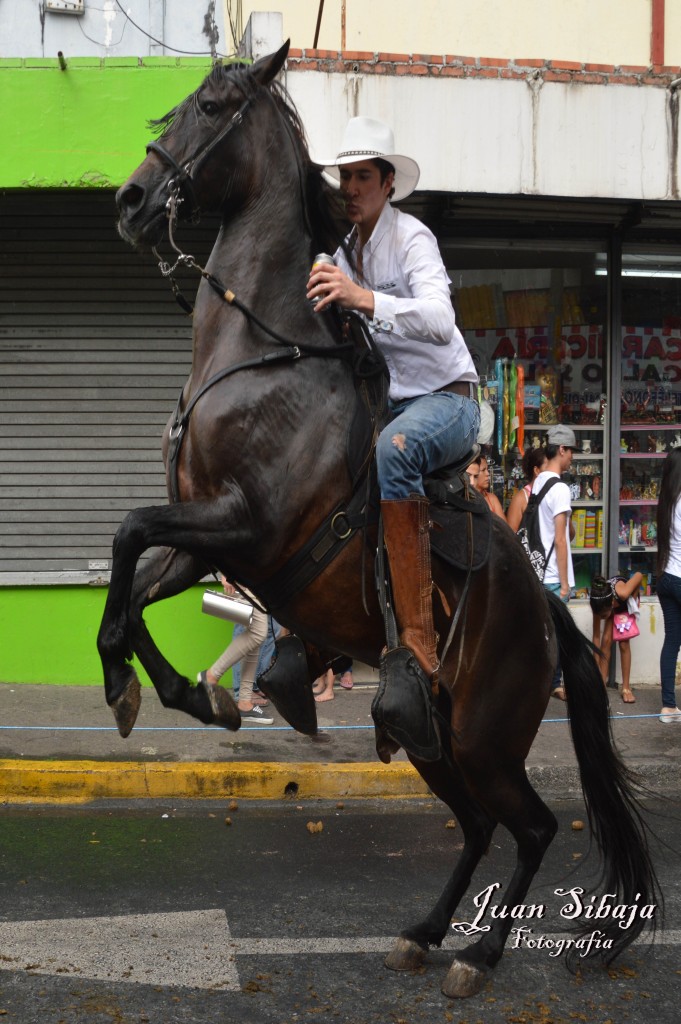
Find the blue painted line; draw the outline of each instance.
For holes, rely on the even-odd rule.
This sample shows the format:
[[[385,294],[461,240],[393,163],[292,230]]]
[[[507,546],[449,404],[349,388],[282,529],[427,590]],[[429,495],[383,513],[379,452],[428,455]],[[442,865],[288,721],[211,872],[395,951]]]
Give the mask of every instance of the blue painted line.
[[[93,726],[0,725],[0,731],[92,732],[105,732],[118,733],[117,727]],[[134,732],[178,732],[183,733],[206,732],[215,732],[220,731],[218,726],[192,727],[152,727],[136,726]],[[320,732],[374,730],[373,724],[365,725],[332,725],[320,727]],[[258,725],[250,727],[242,726],[237,732],[242,733],[248,731],[260,732],[279,731],[295,731],[289,726],[269,726]],[[659,713],[649,714],[625,715],[619,714],[610,716],[611,721],[620,721],[642,719],[655,719],[659,718]],[[541,725],[569,722],[567,717],[542,719]]]
[[[30,726],[14,725],[0,725],[0,730],[63,732],[107,732],[118,733],[117,727],[77,726],[56,726],[34,725]],[[217,726],[195,727],[150,727],[136,726],[133,732],[210,732],[221,733],[230,732]],[[246,731],[262,732],[269,731],[294,731],[291,726],[269,726],[258,725],[254,726],[243,726],[234,733],[242,733]],[[320,731],[362,729],[374,729],[373,725],[359,725],[357,726],[332,726],[324,727]]]

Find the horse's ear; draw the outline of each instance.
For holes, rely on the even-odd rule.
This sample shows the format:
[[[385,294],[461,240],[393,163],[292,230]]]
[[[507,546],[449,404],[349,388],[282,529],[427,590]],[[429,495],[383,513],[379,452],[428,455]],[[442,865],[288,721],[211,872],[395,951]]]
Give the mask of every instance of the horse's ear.
[[[279,50],[274,53],[261,58],[252,65],[251,72],[260,85],[268,85],[276,76],[282,68],[287,57],[290,45],[290,39],[288,39]]]

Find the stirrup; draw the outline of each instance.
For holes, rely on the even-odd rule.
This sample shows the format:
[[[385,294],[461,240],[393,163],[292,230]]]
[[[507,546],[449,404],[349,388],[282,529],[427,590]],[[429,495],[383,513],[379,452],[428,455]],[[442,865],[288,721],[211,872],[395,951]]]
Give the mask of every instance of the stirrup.
[[[432,698],[431,685],[412,651],[405,647],[396,647],[381,654],[379,666],[379,686],[370,709],[377,731],[385,733],[416,759],[428,762],[436,761],[443,757],[439,730],[435,717],[435,709]]]
[[[257,678],[257,685],[272,702],[279,714],[297,731],[303,734],[313,736],[318,732],[316,704],[310,680],[305,649],[301,639],[293,634],[278,638],[275,642],[276,656],[273,665]]]

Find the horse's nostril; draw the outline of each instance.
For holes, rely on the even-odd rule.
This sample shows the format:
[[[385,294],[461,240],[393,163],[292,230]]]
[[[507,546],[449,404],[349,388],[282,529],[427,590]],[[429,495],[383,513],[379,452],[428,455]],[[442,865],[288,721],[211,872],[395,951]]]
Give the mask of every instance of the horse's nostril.
[[[125,184],[118,192],[116,198],[116,203],[119,210],[125,209],[129,210],[137,208],[144,202],[145,190],[140,186],[133,184]]]

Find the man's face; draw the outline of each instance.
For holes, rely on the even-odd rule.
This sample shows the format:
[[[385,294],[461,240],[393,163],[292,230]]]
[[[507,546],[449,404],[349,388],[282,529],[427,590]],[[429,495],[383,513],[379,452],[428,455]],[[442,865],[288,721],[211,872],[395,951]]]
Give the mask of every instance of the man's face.
[[[573,448],[561,445],[559,450],[562,466],[562,472],[564,472],[571,466],[573,458]]]
[[[379,168],[370,159],[340,166],[340,182],[341,192],[346,204],[346,210],[349,220],[359,227],[361,236],[365,239],[369,237],[384,207],[393,184],[393,173],[388,173],[382,183]]]
[[[469,475],[472,487],[476,488],[480,470],[479,464],[475,463],[471,463],[466,469],[467,474]]]

